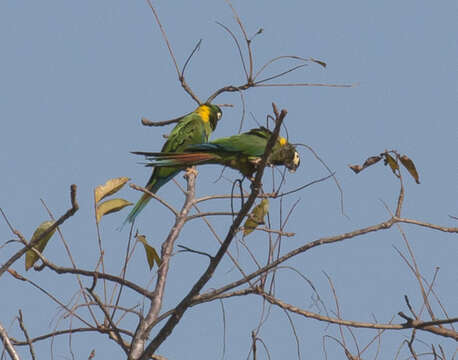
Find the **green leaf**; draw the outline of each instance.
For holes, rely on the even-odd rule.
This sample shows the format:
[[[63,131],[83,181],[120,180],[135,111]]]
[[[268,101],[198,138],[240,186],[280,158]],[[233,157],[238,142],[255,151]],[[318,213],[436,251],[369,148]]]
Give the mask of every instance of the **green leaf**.
[[[120,190],[130,179],[131,178],[125,177],[119,177],[117,178],[109,179],[104,185],[100,185],[95,188],[94,191],[94,199],[96,204],[101,200],[106,197],[114,194]]]
[[[243,227],[244,228],[243,233],[245,237],[254,231],[258,225],[264,224],[264,218],[269,210],[269,200],[265,197],[258,205],[254,207],[252,211],[247,217],[247,219]]]
[[[36,239],[40,238],[44,232],[50,228],[54,223],[54,221],[43,221],[38,227],[33,234],[32,239],[31,237],[30,243],[36,241]],[[31,249],[26,252],[25,263],[25,267],[26,271],[33,266],[35,262],[39,259],[39,256]],[[52,231],[38,242],[33,248],[37,249],[41,253],[42,253],[48,242],[55,232],[57,230],[55,229]]]
[[[410,158],[405,155],[400,156],[400,158],[402,164],[408,171],[412,177],[413,177],[417,184],[420,184],[419,177],[418,173],[415,166],[413,162]]]
[[[144,235],[137,235],[137,240],[141,242],[144,246],[145,251],[150,271],[154,266],[155,261],[158,266],[160,266],[161,262],[161,260],[158,254],[155,249],[148,244]]]
[[[133,205],[132,203],[127,201],[127,200],[121,198],[117,198],[115,199],[111,199],[99,204],[96,209],[96,220],[97,224],[100,223],[101,218],[105,215],[116,212],[120,211],[122,209],[127,206]]]

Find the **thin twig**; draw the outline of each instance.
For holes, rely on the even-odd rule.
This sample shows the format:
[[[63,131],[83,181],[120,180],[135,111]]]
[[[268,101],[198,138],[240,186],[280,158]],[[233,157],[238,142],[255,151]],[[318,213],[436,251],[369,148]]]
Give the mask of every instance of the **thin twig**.
[[[106,308],[99,298],[92,289],[87,288],[86,291],[87,290],[97,304],[104,314],[105,318],[109,323],[110,327],[110,337],[112,338],[119,344],[126,354],[128,354],[129,350],[129,346],[125,343],[118,328],[117,327],[113,322],[111,317]]]
[[[200,48],[201,42],[202,44],[202,39],[200,39],[185,62],[185,63],[181,72],[180,77],[184,77],[184,75],[186,68],[190,61],[192,57]]]
[[[43,293],[51,299],[63,309],[67,311],[67,313],[75,317],[79,320],[84,324],[89,327],[96,328],[88,322],[59,300],[52,294],[41,287],[34,282],[26,278],[18,273],[14,270],[12,269],[8,269],[8,271],[15,279],[26,282],[30,284],[37,289]]]
[[[232,31],[225,25],[217,21],[215,22],[230,34],[230,35],[234,41],[237,47],[242,64],[246,79],[248,80],[249,77],[245,62],[241,48],[240,44],[238,41],[238,40]]]
[[[32,242],[29,242],[25,247],[20,250],[9,259],[0,269],[0,278],[6,270],[17,260],[30,249],[37,244],[44,238],[52,232],[59,226],[64,223],[67,219],[74,215],[79,208],[79,206],[76,200],[76,193],[77,187],[74,183],[70,187],[70,193],[71,203],[72,207],[63,215],[51,226]],[[24,239],[22,235],[19,231],[15,230],[12,232],[17,236],[23,241]]]
[[[142,125],[146,126],[155,127],[159,127],[175,123],[178,123],[183,117],[184,116],[180,116],[180,117],[164,121],[158,121],[154,122],[144,117],[141,118],[141,121]]]
[[[311,146],[304,144],[298,144],[308,149],[314,156],[325,168],[328,172],[333,178],[339,191],[340,195],[340,199],[341,211],[342,215],[348,218],[348,217],[345,212],[344,207],[344,201],[343,190],[340,184],[335,175],[335,172],[332,172],[328,165],[326,163]]]
[[[151,293],[140,286],[130,281],[114,275],[108,273],[104,273],[93,271],[85,270],[77,268],[76,269],[72,268],[61,267],[57,265],[52,263],[46,259],[41,259],[48,268],[59,274],[77,274],[93,278],[94,277],[101,279],[106,279],[113,282],[127,287],[146,297],[151,297]]]
[[[302,65],[298,65],[284,71],[278,74],[263,79],[256,82],[255,81],[255,86],[257,86],[265,82],[281,77],[296,70],[306,66],[305,64],[300,64]]]
[[[192,220],[203,217],[210,216],[232,216],[237,215],[237,212],[222,211],[220,212],[204,212],[188,216],[186,219],[186,222]]]
[[[69,246],[64,237],[62,232],[58,226],[57,231],[63,244],[66,251],[68,257],[71,263],[73,268],[76,269],[76,264],[74,260]],[[81,279],[79,275],[77,275],[77,281],[86,303],[89,301],[84,291],[84,287],[82,283]],[[40,199],[41,202],[51,219],[55,222],[55,218],[54,216],[43,199]],[[94,322],[98,326],[97,318],[90,307],[87,308]],[[101,243],[99,243],[99,248],[102,253]],[[97,231],[99,235],[98,229],[98,223],[97,226]],[[98,240],[101,241],[100,236]],[[100,259],[103,261],[103,257]],[[104,266],[101,267],[104,269]]]
[[[255,86],[258,87],[322,87],[341,88],[351,88],[357,86],[357,84],[336,84],[314,83],[277,83],[275,84],[259,84]]]
[[[19,325],[23,333],[29,348],[30,353],[33,360],[37,359],[36,358],[35,353],[32,342],[29,336],[26,328],[23,321],[23,316],[22,311],[23,310],[19,309],[19,314],[18,319]]]
[[[411,319],[405,323],[399,324],[379,324],[344,320],[321,315],[302,309],[286,303],[264,292],[258,288],[258,293],[269,302],[282,308],[303,316],[321,321],[353,327],[376,329],[388,329],[392,330],[415,329],[419,329],[433,333],[441,336],[453,338],[458,341],[458,333],[450,330],[437,327],[436,325],[458,322],[458,318],[437,320],[436,321],[424,322]]]
[[[249,67],[249,71],[247,75],[247,81],[248,83],[252,82],[253,76],[253,57],[251,47],[251,42],[248,37],[246,31],[240,18],[238,14],[232,4],[229,0],[226,0],[226,2],[229,6],[230,7],[237,22],[238,23],[241,30],[246,43],[247,48],[248,52]]]
[[[30,339],[30,342],[33,343],[51,338],[62,335],[74,334],[77,333],[90,332],[94,333],[107,334],[113,330],[101,327],[97,328],[90,328],[71,328],[63,330],[57,330],[50,333],[41,335]],[[28,341],[20,341],[16,339],[11,338],[12,343],[16,346],[28,346]],[[132,337],[133,333],[127,330],[117,328],[121,333]]]
[[[197,96],[193,92],[189,86],[186,82],[184,77],[182,73],[180,73],[178,65],[169,41],[168,40],[166,33],[160,21],[157,13],[150,0],[146,0],[151,9],[162,34],[162,36],[166,44],[175,67],[178,77],[183,88],[192,98],[195,102],[196,101],[200,106],[201,102]],[[183,71],[184,73],[184,68]]]
[[[179,213],[175,208],[160,197],[154,193],[143,187],[136,185],[132,183],[132,184],[129,185],[132,189],[143,192],[158,201],[167,208],[175,215],[173,216],[178,216]]]

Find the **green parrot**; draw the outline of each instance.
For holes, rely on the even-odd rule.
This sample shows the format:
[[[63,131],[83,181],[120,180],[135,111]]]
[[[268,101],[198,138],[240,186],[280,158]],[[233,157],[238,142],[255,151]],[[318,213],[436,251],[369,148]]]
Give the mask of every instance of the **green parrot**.
[[[161,151],[168,154],[184,151],[188,146],[207,142],[211,133],[215,130],[217,123],[221,118],[222,112],[218,106],[211,104],[202,104],[194,111],[180,119],[178,123],[172,131],[169,136]],[[177,167],[155,167],[152,174],[145,187],[152,193],[156,193],[160,188],[187,166],[179,166]],[[143,194],[139,201],[135,205],[124,222],[124,224],[133,222],[136,217],[143,209],[151,198],[148,194]]]
[[[155,153],[145,152],[135,152],[133,154],[144,155],[149,162],[145,166],[153,166],[157,169],[171,167],[174,169],[178,168],[182,169],[193,165],[208,164],[219,164],[230,167],[239,171],[251,180],[253,177],[253,173],[257,170],[257,166],[260,161],[272,132],[266,128],[260,127],[238,135],[222,138],[206,143],[189,145],[184,148],[182,152],[176,152],[172,153],[168,152]],[[296,170],[300,163],[300,157],[294,146],[282,137],[278,137],[276,142],[268,159],[268,166],[277,166],[282,165],[288,168],[292,173]]]

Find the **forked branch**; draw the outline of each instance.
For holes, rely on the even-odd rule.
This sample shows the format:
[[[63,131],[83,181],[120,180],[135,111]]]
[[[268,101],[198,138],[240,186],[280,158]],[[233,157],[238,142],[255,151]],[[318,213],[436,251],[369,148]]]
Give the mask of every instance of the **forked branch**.
[[[0,269],[0,278],[6,270],[17,260],[30,249],[37,244],[44,238],[52,232],[59,226],[64,223],[67,219],[74,215],[79,208],[76,198],[76,193],[77,187],[74,183],[70,187],[70,195],[71,203],[72,207],[64,214],[51,226],[32,242],[27,243],[25,239],[21,233],[17,230],[12,230],[14,234],[18,237],[25,246],[11,257]]]
[[[171,333],[186,311],[191,306],[194,297],[198,294],[206,283],[210,280],[232,241],[240,226],[244,218],[248,213],[261,189],[261,180],[267,163],[267,159],[270,154],[279,134],[282,123],[288,111],[284,110],[279,113],[274,103],[273,108],[276,118],[276,125],[272,135],[267,144],[265,152],[262,157],[253,183],[251,187],[252,190],[250,195],[238,214],[231,226],[222,245],[220,247],[217,253],[210,262],[206,270],[192,288],[175,309],[173,313],[168,320],[155,337],[149,344],[139,359],[146,360],[152,355]]]

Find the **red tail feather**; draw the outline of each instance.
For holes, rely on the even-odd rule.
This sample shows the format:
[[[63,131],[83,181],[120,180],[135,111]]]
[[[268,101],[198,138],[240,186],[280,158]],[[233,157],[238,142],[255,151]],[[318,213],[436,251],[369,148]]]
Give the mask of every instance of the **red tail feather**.
[[[166,160],[172,160],[173,162],[180,163],[184,165],[188,164],[191,165],[199,164],[213,159],[215,158],[213,154],[195,152],[197,153],[190,153],[176,154],[172,156],[168,156]]]

